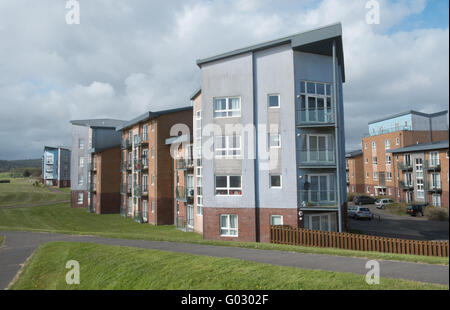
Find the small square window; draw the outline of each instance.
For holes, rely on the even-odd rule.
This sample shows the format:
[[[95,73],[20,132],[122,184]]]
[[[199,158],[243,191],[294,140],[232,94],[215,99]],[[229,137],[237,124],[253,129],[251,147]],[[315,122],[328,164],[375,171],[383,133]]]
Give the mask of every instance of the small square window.
[[[283,225],[283,216],[281,215],[271,215],[270,218],[270,224],[273,225]]]
[[[282,186],[281,179],[281,175],[270,175],[270,187],[273,188],[281,188]]]
[[[276,108],[280,107],[280,96],[278,95],[269,95],[268,98],[268,103],[270,108]]]

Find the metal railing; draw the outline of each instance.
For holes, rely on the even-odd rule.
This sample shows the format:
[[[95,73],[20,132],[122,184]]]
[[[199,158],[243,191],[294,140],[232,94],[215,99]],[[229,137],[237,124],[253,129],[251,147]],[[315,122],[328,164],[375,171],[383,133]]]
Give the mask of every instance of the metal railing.
[[[133,195],[136,197],[141,197],[142,195],[142,186],[139,184],[134,184],[133,187]]]
[[[131,184],[129,184],[125,183],[124,185],[122,182],[121,187],[121,193],[124,194],[131,194]]]
[[[369,133],[365,133],[364,136],[366,137],[370,136],[374,136],[399,131],[405,130],[406,131],[411,131],[413,127],[409,126],[398,126],[396,127],[391,127],[378,129],[373,131]]]
[[[442,190],[442,186],[441,182],[434,184],[433,184],[430,182],[426,184],[425,189],[426,190],[432,192],[441,192]]]
[[[408,183],[404,181],[399,181],[399,188],[402,189],[406,190],[411,189],[413,188],[413,184],[412,183]]]
[[[337,190],[326,190],[322,191],[318,190],[299,190],[298,193],[299,202],[301,207],[314,207],[330,206],[337,207]]]
[[[296,110],[297,125],[320,124],[334,124],[335,120],[333,110],[332,108],[318,108],[316,109],[304,109]]]
[[[425,170],[440,171],[441,167],[440,160],[438,159],[434,159],[436,160],[425,160],[423,163],[423,169]]]
[[[300,164],[309,165],[327,165],[334,164],[335,162],[335,153],[334,149],[321,149],[317,150],[297,150],[297,157]]]
[[[183,186],[177,186],[176,189],[176,199],[182,201],[189,201],[193,200],[194,196],[194,188],[192,187],[187,188]]]
[[[194,163],[193,159],[187,159],[181,158],[183,159],[176,159],[175,162],[176,169],[180,170],[193,168],[194,167]]]
[[[130,139],[124,139],[123,141],[122,139],[121,148],[124,149],[130,149],[132,147],[132,143]]]
[[[411,163],[409,163],[399,162],[397,163],[398,169],[403,170],[408,170],[408,171],[413,169],[413,167]]]

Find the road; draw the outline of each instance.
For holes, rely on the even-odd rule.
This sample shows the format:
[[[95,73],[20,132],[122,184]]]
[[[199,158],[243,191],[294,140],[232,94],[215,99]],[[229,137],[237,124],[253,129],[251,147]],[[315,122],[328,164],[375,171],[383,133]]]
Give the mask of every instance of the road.
[[[354,273],[364,275],[368,271],[365,267],[368,259],[326,255],[297,253],[282,251],[263,250],[231,247],[155,241],[129,240],[88,236],[79,236],[34,232],[0,231],[0,235],[5,237],[4,245],[0,250],[0,288],[6,288],[13,279],[25,261],[41,244],[52,241],[87,242],[109,245],[115,245],[149,249],[153,249],[206,256],[233,258],[260,263],[309,269]],[[383,277],[449,285],[449,266],[380,260],[380,276]]]
[[[354,230],[361,231],[367,234],[397,238],[423,240],[449,240],[449,221],[433,221],[429,220],[425,217],[415,217],[408,215],[396,215],[384,210],[375,208],[375,205],[365,205],[365,207],[369,207],[375,218],[370,221],[366,220],[359,220],[349,219],[348,223],[350,230]]]

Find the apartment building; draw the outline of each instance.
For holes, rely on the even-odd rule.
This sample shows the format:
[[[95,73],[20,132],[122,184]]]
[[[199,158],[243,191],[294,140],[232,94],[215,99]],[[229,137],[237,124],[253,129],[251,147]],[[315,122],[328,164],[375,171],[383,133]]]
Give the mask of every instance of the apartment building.
[[[269,242],[271,225],[287,225],[327,231],[342,231],[342,213],[346,201],[343,103],[342,84],[345,80],[341,24],[334,24],[329,26],[252,46],[197,61],[202,77],[201,106],[194,104],[194,117],[198,117],[202,130],[200,151],[196,142],[198,133],[194,132],[194,147],[201,155],[201,191],[196,190],[197,194],[201,193],[204,238],[211,239]]]
[[[105,214],[120,213],[121,196],[120,193],[121,169],[121,154],[120,139],[116,139],[117,146],[109,148],[103,149],[96,147],[95,142],[93,145],[89,160],[88,161],[88,176],[87,180],[88,194],[88,208],[89,212],[100,214]]]
[[[362,150],[357,150],[346,153],[346,173],[347,193],[364,193],[364,165],[363,154]]]
[[[440,207],[442,206],[449,207],[449,145],[448,140],[431,143],[425,143],[413,145],[388,151],[393,156],[394,168],[394,174],[396,175],[395,196],[395,201],[427,203],[428,204]]]
[[[394,196],[396,179],[394,171],[394,166],[392,157],[392,153],[387,151],[391,150],[406,147],[414,144],[427,143],[444,140],[448,140],[447,111],[429,114],[411,110],[401,113],[373,121],[369,123],[369,133],[362,139],[362,143],[364,162],[364,175],[365,193],[373,196],[383,195]]]
[[[134,119],[125,123],[117,128],[122,137],[121,155],[122,159],[121,164],[121,214],[132,218],[138,222],[159,225],[174,225],[174,195],[173,180],[175,176],[170,144],[166,144],[166,140],[174,136],[179,136],[179,133],[188,134],[192,131],[192,106],[182,108],[157,111],[150,111],[141,115]]]
[[[56,186],[61,188],[66,187],[70,187],[70,162],[71,152],[69,148],[59,147],[44,146],[44,149],[42,159],[42,181],[44,185],[51,186]]]
[[[110,194],[112,189],[105,189],[110,186],[99,186],[98,182],[105,179],[100,177],[97,179],[98,172],[91,170],[95,167],[103,167],[103,165],[98,166],[98,160],[92,161],[96,154],[105,154],[107,150],[121,145],[121,134],[116,131],[116,127],[122,125],[125,121],[112,119],[88,119],[86,120],[72,120],[72,142],[71,163],[70,167],[71,175],[71,207],[78,208],[85,208],[90,211],[94,211],[94,205],[96,205],[95,212],[107,212],[108,207],[103,208],[101,202],[103,197],[105,202],[109,201],[108,195],[98,195],[97,191],[92,191],[93,187],[104,190],[103,194]],[[111,153],[109,151],[104,157],[109,157]],[[105,171],[110,168],[104,168]]]

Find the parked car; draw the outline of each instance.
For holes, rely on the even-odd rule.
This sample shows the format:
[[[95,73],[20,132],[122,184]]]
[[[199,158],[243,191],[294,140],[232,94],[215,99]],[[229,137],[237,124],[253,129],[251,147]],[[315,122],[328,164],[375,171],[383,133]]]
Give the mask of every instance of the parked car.
[[[347,214],[349,218],[350,217],[353,218],[355,213],[357,209],[357,206],[348,206],[347,210]]]
[[[353,217],[356,219],[367,219],[371,220],[372,218],[372,214],[369,208],[365,207],[357,206]]]
[[[375,201],[376,208],[380,209],[384,209],[385,206],[394,202],[393,201],[392,199],[379,199]]]
[[[409,214],[412,216],[423,216],[424,214],[424,209],[426,206],[426,204],[416,204],[414,205],[409,205],[407,208],[407,214]]]
[[[355,196],[353,200],[354,204],[356,205],[373,204],[375,203],[376,199],[372,197],[366,196]]]

